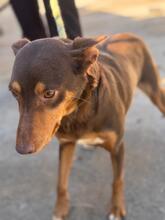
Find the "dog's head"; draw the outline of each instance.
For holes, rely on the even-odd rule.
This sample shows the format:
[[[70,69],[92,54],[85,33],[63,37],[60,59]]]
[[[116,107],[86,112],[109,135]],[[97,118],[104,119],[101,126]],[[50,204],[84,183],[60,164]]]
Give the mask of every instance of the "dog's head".
[[[42,149],[54,135],[58,129],[61,121],[63,117],[72,113],[77,107],[77,101],[78,99],[89,82],[89,71],[91,67],[95,62],[98,56],[99,51],[95,46],[106,38],[102,36],[95,39],[89,38],[77,38],[73,41],[67,40],[62,40],[58,38],[52,38],[42,39],[31,42],[27,39],[23,39],[13,44],[12,48],[16,56],[10,83],[9,88],[17,100],[19,105],[20,117],[17,132],[16,148],[19,153],[24,154],[33,153]],[[94,77],[96,76],[90,76],[90,78]]]

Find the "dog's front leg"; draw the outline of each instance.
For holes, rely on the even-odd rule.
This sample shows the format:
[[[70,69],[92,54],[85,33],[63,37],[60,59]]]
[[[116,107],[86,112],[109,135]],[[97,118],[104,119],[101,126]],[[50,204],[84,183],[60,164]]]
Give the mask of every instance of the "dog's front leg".
[[[111,158],[112,162],[113,174],[114,178],[112,186],[112,194],[111,207],[110,211],[109,220],[121,220],[125,219],[126,214],[124,198],[124,185],[123,181],[124,177],[124,144],[123,142],[115,149],[111,150]]]
[[[75,147],[75,143],[71,142],[67,142],[69,143],[62,143],[60,144],[59,163],[59,173],[57,189],[57,199],[54,213],[53,220],[63,220],[66,215],[68,214],[69,210],[69,201],[68,188],[68,184],[69,176],[72,164]]]

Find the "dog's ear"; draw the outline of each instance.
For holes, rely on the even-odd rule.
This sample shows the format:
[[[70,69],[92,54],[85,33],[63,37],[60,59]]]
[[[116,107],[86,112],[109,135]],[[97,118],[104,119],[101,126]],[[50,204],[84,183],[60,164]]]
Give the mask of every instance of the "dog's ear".
[[[99,50],[96,46],[100,43],[105,41],[108,38],[105,36],[100,36],[96,38],[81,38],[79,37],[74,39],[72,46],[71,53],[73,60],[73,64],[74,72],[77,74],[86,74],[89,84],[91,88],[95,88],[98,85],[99,75],[97,70],[90,71],[91,68],[96,61],[99,54]]]
[[[96,38],[87,38],[79,37],[75,38],[73,42],[71,51],[70,52],[72,57],[73,57],[76,70],[79,73],[87,71],[90,67],[96,61],[99,54],[99,50],[96,47],[98,44],[106,40],[108,38],[105,36],[100,36]]]
[[[17,54],[19,50],[23,48],[24,46],[30,42],[28,39],[24,38],[20,40],[19,40],[12,45],[12,49],[15,55]]]

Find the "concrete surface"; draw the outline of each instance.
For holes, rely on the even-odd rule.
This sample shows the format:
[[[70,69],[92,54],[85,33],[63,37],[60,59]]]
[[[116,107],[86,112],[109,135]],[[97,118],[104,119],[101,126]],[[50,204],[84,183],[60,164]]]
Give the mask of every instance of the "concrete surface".
[[[0,27],[3,29],[4,35],[0,37],[0,144],[0,220],[50,220],[55,198],[55,186],[57,173],[58,155],[58,145],[55,139],[43,152],[37,155],[27,156],[21,156],[16,153],[14,148],[15,144],[15,135],[18,118],[17,106],[15,101],[9,93],[7,87],[14,57],[10,49],[11,43],[20,37],[20,33],[17,24],[9,8],[0,14]],[[127,118],[125,139],[126,145],[126,198],[128,213],[128,220],[165,220],[165,122],[160,113],[140,91],[137,92]],[[112,179],[110,162],[108,153],[101,149],[97,149],[88,151],[78,146],[70,181],[71,205],[71,212],[67,220],[105,220],[106,212],[110,198],[111,184]],[[124,16],[114,13],[95,10],[90,11],[85,8],[81,9],[81,17],[85,35],[112,34],[118,32],[128,31],[136,33],[142,36],[150,47],[153,54],[158,64],[162,77],[165,76],[165,17],[153,17],[148,19],[144,18],[136,19]]]

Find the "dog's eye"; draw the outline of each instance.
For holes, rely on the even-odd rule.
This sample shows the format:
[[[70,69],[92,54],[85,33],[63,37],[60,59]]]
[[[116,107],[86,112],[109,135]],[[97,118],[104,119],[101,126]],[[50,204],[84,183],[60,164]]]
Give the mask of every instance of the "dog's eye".
[[[55,91],[53,90],[46,90],[44,93],[44,98],[51,98],[55,95]]]

